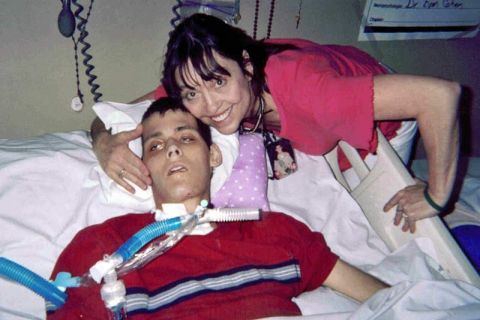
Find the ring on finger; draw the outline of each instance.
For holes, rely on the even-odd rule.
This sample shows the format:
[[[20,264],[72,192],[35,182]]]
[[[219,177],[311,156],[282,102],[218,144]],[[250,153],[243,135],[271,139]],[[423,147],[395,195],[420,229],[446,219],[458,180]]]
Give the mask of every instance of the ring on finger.
[[[124,168],[122,168],[119,172],[118,174],[120,178],[123,178],[126,172],[126,169]]]

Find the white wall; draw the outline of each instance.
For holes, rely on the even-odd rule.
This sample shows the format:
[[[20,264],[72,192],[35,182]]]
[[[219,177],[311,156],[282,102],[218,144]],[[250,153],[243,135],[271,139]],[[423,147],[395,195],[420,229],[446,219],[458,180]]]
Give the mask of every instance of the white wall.
[[[90,108],[92,100],[82,66],[81,88],[86,97],[86,106],[82,112],[75,112],[70,109],[70,101],[76,94],[72,40],[62,37],[57,28],[57,18],[61,8],[60,0],[0,0],[0,138],[12,138],[25,137],[53,131],[67,131],[77,129],[88,129],[94,116]],[[473,123],[473,133],[480,137],[480,117],[480,60],[477,56],[480,48],[480,36],[473,39],[366,42],[357,42],[358,31],[365,0],[304,0],[299,28],[295,29],[295,18],[300,0],[277,0],[272,30],[272,37],[301,37],[324,43],[350,44],[358,46],[402,73],[427,74],[456,80],[471,87],[475,96],[474,107],[468,121]],[[172,0],[96,0],[87,29],[90,34],[87,39],[92,45],[90,52],[93,56],[94,71],[104,100],[127,102],[153,89],[159,81],[163,52],[173,16],[171,9],[176,2]],[[255,0],[241,0],[241,18],[239,26],[251,34],[252,30]],[[264,0],[261,4],[258,37],[265,37],[270,1]],[[473,153],[480,156],[480,146],[477,141],[473,148]]]

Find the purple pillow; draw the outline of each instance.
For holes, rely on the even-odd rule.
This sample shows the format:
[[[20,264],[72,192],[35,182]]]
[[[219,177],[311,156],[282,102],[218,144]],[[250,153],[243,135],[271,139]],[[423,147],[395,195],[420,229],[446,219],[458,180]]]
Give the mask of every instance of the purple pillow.
[[[262,136],[259,134],[239,135],[239,155],[233,166],[231,175],[227,179],[219,191],[212,197],[211,201],[214,206],[218,208],[226,207],[235,208],[260,208],[266,211],[270,210],[267,198],[267,178],[265,152]]]

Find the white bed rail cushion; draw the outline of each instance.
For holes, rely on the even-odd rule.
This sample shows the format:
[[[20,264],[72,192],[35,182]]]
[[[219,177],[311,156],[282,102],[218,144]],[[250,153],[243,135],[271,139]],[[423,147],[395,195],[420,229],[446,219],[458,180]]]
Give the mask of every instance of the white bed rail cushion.
[[[371,171],[354,148],[342,141],[337,145],[342,149],[352,165],[353,169],[361,181],[355,188],[351,188],[338,167],[337,147],[325,156],[333,172],[341,184],[350,191],[352,196],[359,204],[373,228],[392,251],[412,240],[419,237],[430,238],[438,257],[433,257],[452,278],[464,281],[480,287],[480,278],[476,271],[448,230],[441,219],[438,216],[417,221],[415,233],[403,232],[400,227],[393,224],[393,219],[396,208],[392,208],[388,213],[383,212],[383,206],[396,192],[407,186],[415,183],[412,177],[389,143],[379,130],[378,137],[377,160]]]

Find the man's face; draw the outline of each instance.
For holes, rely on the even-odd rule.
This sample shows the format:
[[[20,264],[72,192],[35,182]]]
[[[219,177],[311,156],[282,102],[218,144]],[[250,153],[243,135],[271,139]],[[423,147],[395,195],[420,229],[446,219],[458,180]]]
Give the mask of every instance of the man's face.
[[[221,163],[221,155],[217,146],[213,145],[209,148],[199,133],[196,119],[191,114],[180,111],[172,111],[168,110],[164,115],[154,114],[143,122],[143,159],[151,174],[154,197],[157,207],[164,203],[185,203],[190,210],[196,206],[201,199],[209,199],[209,192],[212,169]]]

